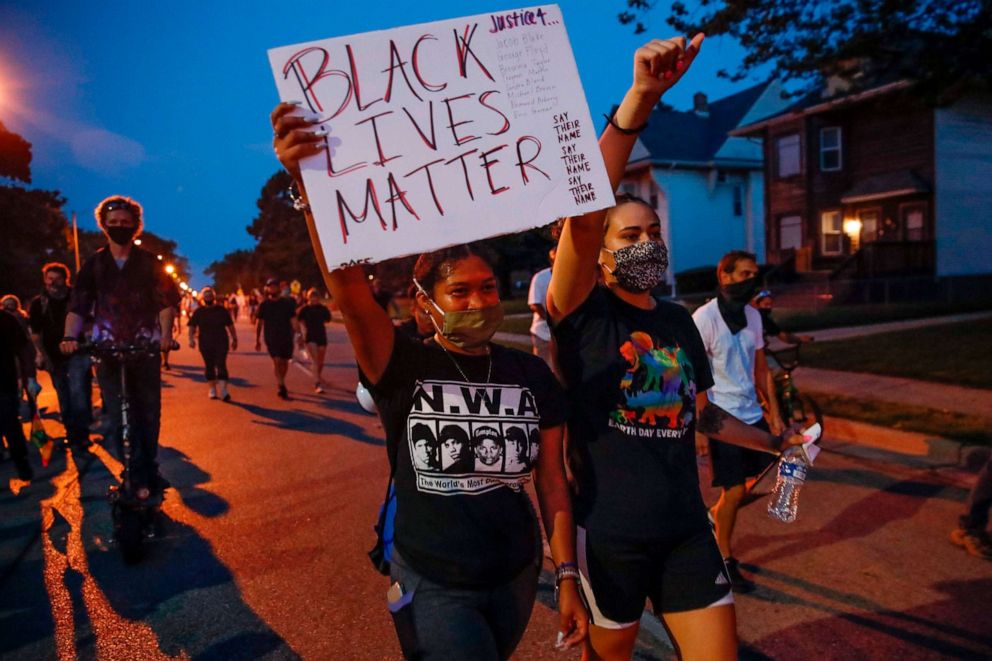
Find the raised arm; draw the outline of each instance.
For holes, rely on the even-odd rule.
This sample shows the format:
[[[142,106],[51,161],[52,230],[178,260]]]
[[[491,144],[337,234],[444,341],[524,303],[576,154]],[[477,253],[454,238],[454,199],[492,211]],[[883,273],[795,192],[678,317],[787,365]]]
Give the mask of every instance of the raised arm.
[[[599,141],[600,147],[612,189],[616,189],[625,172],[626,164],[637,138],[638,129],[643,126],[664,92],[671,88],[688,69],[699,50],[704,36],[698,33],[687,46],[683,37],[652,41],[635,51],[632,84]],[[549,289],[547,310],[552,319],[559,320],[571,313],[588,297],[598,278],[597,264],[602,241],[605,209],[566,220],[561,234]]]
[[[339,308],[360,368],[373,385],[378,382],[387,366],[393,350],[394,330],[389,316],[374,300],[369,284],[362,267],[356,266],[328,271],[311,212],[308,207],[304,213],[312,245],[329,291]],[[270,118],[274,134],[273,145],[280,162],[293,178],[304,202],[308,201],[302,180],[299,163],[301,159],[318,153],[327,147],[325,129],[313,129],[314,121],[293,112],[299,110],[299,104],[281,103],[272,112]]]

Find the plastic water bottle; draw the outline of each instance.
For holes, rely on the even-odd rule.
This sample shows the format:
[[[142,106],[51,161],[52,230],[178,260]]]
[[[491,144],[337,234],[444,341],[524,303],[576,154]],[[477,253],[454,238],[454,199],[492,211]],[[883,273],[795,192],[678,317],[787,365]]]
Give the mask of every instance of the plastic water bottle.
[[[793,452],[780,458],[777,468],[778,474],[776,483],[768,505],[768,512],[769,516],[784,523],[790,523],[795,521],[797,517],[799,493],[806,478],[808,465],[802,452]]]

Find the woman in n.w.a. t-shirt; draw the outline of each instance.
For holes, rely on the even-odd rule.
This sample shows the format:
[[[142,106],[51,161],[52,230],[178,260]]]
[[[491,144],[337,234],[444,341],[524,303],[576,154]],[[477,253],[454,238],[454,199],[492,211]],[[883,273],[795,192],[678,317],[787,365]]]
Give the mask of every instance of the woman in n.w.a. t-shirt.
[[[396,330],[386,312],[376,303],[362,267],[343,268],[326,274],[327,285],[342,314],[364,382],[370,387],[385,430],[390,457],[395,463],[396,516],[389,599],[401,644],[408,656],[427,659],[508,659],[524,633],[536,595],[541,544],[533,509],[523,487],[535,469],[538,497],[556,569],[562,630],[570,647],[585,637],[588,618],[576,585],[575,532],[564,468],[562,445],[565,404],[562,390],[547,366],[539,358],[489,342],[503,317],[496,278],[488,262],[470,247],[461,246],[421,255],[413,271],[418,290],[415,302],[430,317],[438,333],[423,343]],[[281,103],[272,114],[276,153],[302,190],[297,159],[315,152],[308,123],[291,113],[295,106]],[[527,439],[527,457],[519,456],[520,438]]]
[[[660,221],[652,205],[637,198],[619,195],[616,207],[564,221],[546,303],[558,348],[558,364],[570,398],[569,443],[576,484],[577,547],[583,592],[590,609],[589,658],[630,658],[644,606],[648,597],[685,658],[736,659],[735,611],[726,570],[707,521],[696,472],[694,433],[697,429],[725,441],[774,451],[783,440],[747,425],[707,402],[705,391],[713,385],[707,356],[693,320],[683,307],[654,299],[650,290],[662,282],[668,260]],[[635,80],[599,142],[612,186],[618,185],[638,134],[662,94],[686,72],[703,39],[700,34],[687,46],[682,38],[653,42],[635,54]],[[799,435],[788,438],[790,444],[803,442]]]

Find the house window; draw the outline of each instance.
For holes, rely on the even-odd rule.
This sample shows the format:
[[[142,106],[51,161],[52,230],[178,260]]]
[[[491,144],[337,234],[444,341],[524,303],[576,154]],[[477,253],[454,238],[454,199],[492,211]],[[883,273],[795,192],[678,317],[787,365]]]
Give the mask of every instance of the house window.
[[[842,215],[838,210],[821,213],[821,254],[825,256],[833,256],[843,254],[843,230]]]
[[[778,177],[783,178],[798,175],[801,171],[801,160],[800,139],[799,134],[789,134],[776,139]]]
[[[820,167],[823,172],[842,170],[842,160],[841,131],[841,127],[825,127],[820,130]]]
[[[733,194],[733,214],[735,217],[739,217],[743,215],[743,186],[739,184],[734,186],[732,190]]]
[[[866,243],[876,241],[878,237],[879,221],[879,212],[876,208],[869,210],[862,210],[858,212],[858,217],[861,222],[861,233],[860,237],[862,242]]]
[[[785,216],[780,218],[779,223],[779,250],[798,249],[802,247],[802,221],[800,216]]]
[[[922,204],[912,204],[900,206],[900,213],[902,217],[902,224],[905,229],[905,239],[908,241],[922,241],[926,239],[925,216],[925,206]]]

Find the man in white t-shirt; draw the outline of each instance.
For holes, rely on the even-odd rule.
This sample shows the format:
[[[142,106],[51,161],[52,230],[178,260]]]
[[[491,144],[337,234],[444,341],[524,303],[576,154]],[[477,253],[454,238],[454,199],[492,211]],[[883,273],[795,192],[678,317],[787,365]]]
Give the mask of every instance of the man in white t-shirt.
[[[551,276],[551,267],[538,271],[532,278],[530,285],[528,297],[528,305],[533,314],[530,332],[532,340],[533,354],[541,358],[554,370],[551,346],[551,333],[547,321],[546,299]],[[549,260],[553,266],[557,248],[552,247],[549,251]]]
[[[784,431],[775,396],[769,396],[770,383],[763,348],[762,322],[759,312],[748,304],[758,287],[758,268],[754,254],[742,251],[733,251],[722,257],[717,268],[719,295],[695,311],[693,316],[710,360],[714,383],[708,394],[710,401],[745,423],[777,433]],[[711,511],[719,548],[724,557],[734,590],[744,593],[754,588],[753,584],[742,576],[732,553],[731,540],[738,510],[745,492],[746,479],[757,475],[774,459],[773,455],[709,439],[709,451],[713,473],[713,486],[722,488],[721,498]],[[765,422],[758,396],[759,390],[770,406],[769,423]],[[705,450],[705,440],[697,438],[697,446]]]

